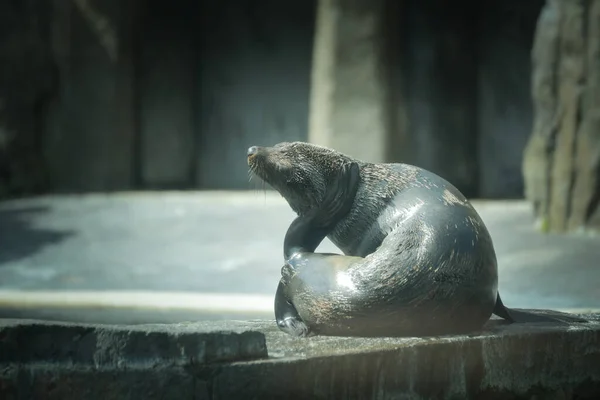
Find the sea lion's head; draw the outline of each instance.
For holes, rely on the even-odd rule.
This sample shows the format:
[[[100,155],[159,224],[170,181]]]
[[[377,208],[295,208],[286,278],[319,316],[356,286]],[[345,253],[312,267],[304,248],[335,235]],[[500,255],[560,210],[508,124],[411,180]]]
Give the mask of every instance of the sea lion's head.
[[[346,163],[352,161],[347,156],[328,148],[303,142],[283,142],[270,147],[251,146],[247,151],[248,164],[252,172],[279,192],[287,201],[292,209],[300,215],[312,208],[318,207],[323,199],[327,186],[338,170]]]

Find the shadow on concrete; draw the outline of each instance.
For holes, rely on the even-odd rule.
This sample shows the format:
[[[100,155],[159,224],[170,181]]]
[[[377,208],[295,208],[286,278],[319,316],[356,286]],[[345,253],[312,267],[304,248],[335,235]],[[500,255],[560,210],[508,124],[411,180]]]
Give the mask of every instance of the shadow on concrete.
[[[49,207],[31,207],[14,209],[0,210],[0,265],[13,261],[27,257],[41,250],[46,246],[62,241],[74,233],[70,231],[62,231],[35,227],[32,222],[39,214],[49,212]]]

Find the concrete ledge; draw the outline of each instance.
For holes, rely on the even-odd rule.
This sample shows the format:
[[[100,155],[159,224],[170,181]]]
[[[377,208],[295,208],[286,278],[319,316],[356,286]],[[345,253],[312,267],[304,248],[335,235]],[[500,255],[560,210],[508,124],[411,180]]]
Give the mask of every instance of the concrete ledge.
[[[96,368],[109,367],[154,365],[163,363],[186,365],[190,363],[199,364],[267,358],[267,351],[264,334],[250,330],[243,323],[227,322],[205,322],[201,324],[177,324],[126,326],[81,325],[68,323],[52,323],[39,321],[17,320],[0,320],[0,363],[66,363],[70,365],[88,365]]]
[[[0,323],[0,399],[38,398],[43,399],[159,399],[337,398],[376,399],[398,398],[515,399],[591,399],[600,398],[600,315],[586,315],[592,322],[578,325],[518,324],[509,325],[491,320],[484,331],[466,336],[419,338],[328,338],[294,339],[278,331],[272,321],[238,321],[123,327],[82,325],[6,320]]]

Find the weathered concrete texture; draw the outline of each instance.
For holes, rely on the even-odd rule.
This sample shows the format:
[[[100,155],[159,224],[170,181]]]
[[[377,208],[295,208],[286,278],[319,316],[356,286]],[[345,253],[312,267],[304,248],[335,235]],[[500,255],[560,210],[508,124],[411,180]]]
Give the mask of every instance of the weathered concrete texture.
[[[268,393],[273,397],[368,399],[414,398],[419,399],[445,398],[456,399],[494,399],[549,398],[596,398],[600,393],[600,326],[597,321],[585,327],[554,327],[539,325],[507,325],[491,322],[483,333],[466,336],[437,338],[375,339],[349,338],[314,338],[307,342],[282,336],[271,327],[265,326],[269,354],[281,359],[267,360],[251,365],[239,363],[220,370],[220,375],[210,376],[214,398],[259,398]],[[198,372],[199,379],[207,379],[207,374]],[[255,364],[262,364],[262,370],[256,369]],[[258,387],[252,391],[251,381]]]
[[[30,320],[20,320],[0,319],[0,363],[52,363],[80,364],[98,367],[118,367],[122,365],[149,366],[166,362],[181,365],[191,363],[204,365],[209,363],[255,359],[266,357],[267,353],[264,334],[253,330],[248,330],[246,325],[234,322],[223,321],[218,323],[145,325],[136,327],[101,325],[81,325],[61,323],[48,323]]]
[[[24,365],[0,365],[0,395],[3,400],[96,400],[133,400],[144,399],[153,400],[206,399],[206,389],[182,367],[172,365],[168,366],[145,367],[103,368],[57,364],[40,363]]]
[[[53,196],[0,202],[0,289],[31,290],[133,290],[167,292],[259,294],[273,296],[280,276],[282,239],[295,214],[278,193],[264,193],[258,192],[196,192],[126,193],[111,195]],[[533,231],[530,205],[525,202],[475,202],[475,206],[491,233],[498,257],[500,290],[506,306],[533,308],[600,308],[600,268],[592,268],[600,258],[598,238],[581,236],[542,235]],[[340,252],[328,239],[317,250],[321,252]],[[48,314],[35,318],[50,318]]]
[[[364,1],[350,0],[318,0],[314,47],[309,125],[309,140],[314,143],[331,147],[358,158],[371,162],[386,162],[387,142],[390,133],[387,124],[389,118],[387,106],[389,86],[386,74],[386,53],[384,35],[385,0]],[[366,137],[369,145],[364,145]]]
[[[559,232],[600,228],[600,211],[598,207],[600,196],[599,176],[600,162],[600,0],[548,0],[540,16],[536,32],[533,58],[532,92],[535,110],[535,117],[533,130],[524,154],[523,170],[526,184],[526,196],[534,205],[541,229]]]
[[[498,321],[490,321],[484,330],[467,336],[419,338],[369,338],[319,337],[297,339],[281,333],[271,321],[248,321],[149,327],[124,328],[62,325],[28,321],[19,322],[5,321],[0,329],[0,393],[3,399],[31,398],[58,399],[121,399],[125,398],[164,399],[261,399],[265,398],[382,399],[400,398],[411,399],[594,399],[600,397],[600,315],[587,315],[591,322],[574,326],[557,326],[540,324],[508,325]],[[194,351],[202,346],[196,344],[212,331],[214,339],[230,331],[252,333],[255,343],[253,360],[237,361],[224,357],[200,364],[181,340],[170,346],[172,338],[185,338]],[[216,340],[205,346],[226,351],[231,342]],[[107,357],[76,358],[82,353],[92,354],[91,349]],[[264,344],[260,339],[266,338],[268,358],[264,357]],[[139,341],[129,353],[127,343]],[[19,344],[22,355],[11,349]]]

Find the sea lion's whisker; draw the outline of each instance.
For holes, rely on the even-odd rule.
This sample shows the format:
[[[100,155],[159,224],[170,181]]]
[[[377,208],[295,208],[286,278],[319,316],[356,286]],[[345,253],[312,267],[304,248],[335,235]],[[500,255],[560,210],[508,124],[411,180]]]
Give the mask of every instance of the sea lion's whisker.
[[[251,166],[248,171],[248,184],[250,188],[253,192],[258,192],[259,188],[259,182],[258,184],[256,180],[252,180],[255,175],[254,171],[253,170]]]
[[[249,182],[253,183],[253,191],[258,192],[262,191],[264,195],[264,200],[266,204],[266,184],[265,180],[261,177],[262,173],[259,173],[259,167],[255,164],[251,164],[248,171],[249,177]],[[258,180],[253,180],[254,177],[258,178]]]

